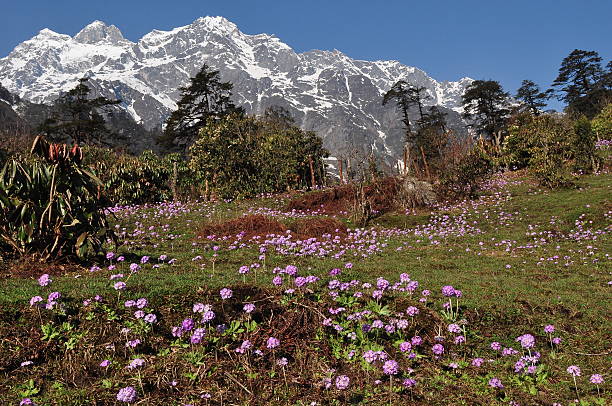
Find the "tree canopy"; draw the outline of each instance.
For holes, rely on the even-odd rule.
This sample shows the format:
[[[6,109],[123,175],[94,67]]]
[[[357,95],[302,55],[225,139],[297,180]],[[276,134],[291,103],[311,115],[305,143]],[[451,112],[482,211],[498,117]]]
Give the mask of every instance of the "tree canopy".
[[[602,66],[602,59],[597,52],[575,49],[563,60],[557,77],[551,86],[557,88],[559,100],[567,103],[567,112],[576,116],[584,115],[592,119],[606,104],[612,100],[612,61],[608,63],[605,70]]]
[[[509,102],[509,94],[505,92],[499,82],[491,80],[475,80],[467,87],[462,99],[462,104],[464,108],[464,118],[474,121],[472,125],[478,133],[493,140],[498,147],[502,140],[506,122],[510,112],[508,108]]]
[[[56,142],[62,142],[91,145],[112,146],[120,136],[106,128],[104,117],[100,113],[101,111],[112,115],[109,107],[119,104],[121,100],[113,100],[103,97],[89,98],[91,90],[87,83],[89,78],[81,78],[77,86],[59,97],[54,103],[51,116],[39,126],[38,130],[52,140]]]
[[[199,130],[205,126],[210,119],[219,120],[231,113],[243,114],[242,108],[236,107],[231,99],[233,86],[231,82],[221,82],[219,70],[214,70],[205,63],[198,73],[190,79],[190,86],[178,88],[181,92],[181,97],[177,104],[177,110],[171,113],[165,124],[164,134],[157,141],[167,150],[184,151],[196,140]]]
[[[523,80],[520,88],[518,89],[515,97],[522,102],[523,107],[534,115],[539,115],[542,109],[547,106],[546,100],[550,99],[553,91],[551,90],[541,91],[538,85],[534,82],[530,80]]]
[[[406,130],[406,141],[412,141],[412,136],[411,125],[408,113],[410,107],[413,103],[411,96],[410,87],[411,87],[406,81],[400,80],[395,83],[391,88],[391,89],[384,94],[382,104],[383,106],[394,100],[402,115],[402,121]]]

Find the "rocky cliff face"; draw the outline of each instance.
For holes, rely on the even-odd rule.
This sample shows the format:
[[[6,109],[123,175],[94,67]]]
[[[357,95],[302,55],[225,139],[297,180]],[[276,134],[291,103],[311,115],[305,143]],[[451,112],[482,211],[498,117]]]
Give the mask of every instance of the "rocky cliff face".
[[[0,83],[13,93],[26,100],[38,103],[49,103],[61,93],[74,87],[80,77],[87,76],[96,93],[123,101],[121,107],[137,122],[149,129],[159,128],[175,106],[180,94],[178,88],[187,84],[189,79],[206,63],[221,72],[222,80],[234,83],[234,101],[251,114],[261,114],[268,106],[279,105],[288,109],[302,128],[314,131],[323,138],[325,146],[334,154],[345,154],[354,148],[377,153],[391,162],[401,156],[403,133],[398,113],[392,105],[381,106],[382,96],[397,80],[403,79],[415,85],[426,87],[432,103],[446,110],[451,126],[459,132],[464,132],[460,114],[461,95],[472,79],[464,78],[457,82],[437,82],[421,70],[392,61],[364,61],[352,59],[338,51],[312,51],[299,54],[275,37],[267,34],[249,35],[242,33],[235,24],[221,17],[203,17],[191,24],[168,31],[153,30],[135,43],[124,38],[117,28],[96,20],[73,37],[45,29],[33,38],[20,44],[7,56],[0,60]]]

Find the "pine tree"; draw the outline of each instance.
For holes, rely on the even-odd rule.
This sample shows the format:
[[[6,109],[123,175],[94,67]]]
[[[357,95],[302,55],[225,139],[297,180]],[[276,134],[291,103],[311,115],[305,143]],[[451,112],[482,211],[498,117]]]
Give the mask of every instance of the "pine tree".
[[[530,80],[523,80],[520,88],[518,89],[515,97],[523,102],[523,106],[534,115],[539,115],[542,108],[547,106],[546,100],[550,99],[552,92],[550,89],[542,92],[537,84]]]
[[[424,115],[422,119],[418,121],[419,127],[419,134],[417,138],[420,142],[425,154],[429,158],[440,158],[442,155],[442,151],[448,140],[448,130],[446,120],[447,113],[445,113],[436,106],[431,106],[428,111]]]
[[[231,99],[233,85],[229,82],[222,82],[218,70],[212,69],[205,63],[195,77],[191,78],[189,86],[178,88],[181,92],[181,97],[177,104],[178,108],[167,118],[164,134],[158,138],[158,143],[170,151],[180,150],[185,151],[197,138],[199,130],[206,125],[207,120],[212,119],[216,121],[231,113],[243,114],[243,110],[235,106]]]
[[[87,84],[88,78],[81,78],[77,86],[59,97],[53,105],[52,114],[39,126],[38,130],[52,140],[58,142],[75,143],[81,145],[93,145],[112,146],[121,138],[116,134],[112,132],[106,127],[104,119],[100,111],[112,114],[108,107],[120,104],[121,100],[111,100],[104,97],[88,98],[91,90]]]
[[[462,102],[464,109],[464,118],[475,121],[471,126],[475,128],[478,133],[493,140],[494,144],[499,147],[503,139],[507,119],[509,115],[508,102],[509,94],[505,92],[499,82],[490,80],[476,80],[467,87],[463,97]]]
[[[402,114],[402,121],[405,126],[406,132],[406,142],[412,142],[413,140],[410,121],[408,113],[410,107],[413,103],[411,99],[410,86],[407,82],[400,80],[393,85],[389,91],[384,94],[382,104],[383,106],[391,101],[395,101]]]
[[[424,117],[424,111],[423,113],[424,106],[424,102],[431,98],[427,92],[427,88],[423,87],[415,86],[417,87],[409,87],[407,92],[408,94],[408,98],[412,105],[416,105],[418,109],[421,121]]]
[[[612,97],[612,85],[611,81],[612,69],[612,61],[607,64],[606,70],[601,66],[602,59],[596,51],[587,51],[575,49],[562,61],[559,73],[552,86],[558,88],[558,99],[567,103],[567,112],[576,116],[584,115],[590,118],[594,117]]]

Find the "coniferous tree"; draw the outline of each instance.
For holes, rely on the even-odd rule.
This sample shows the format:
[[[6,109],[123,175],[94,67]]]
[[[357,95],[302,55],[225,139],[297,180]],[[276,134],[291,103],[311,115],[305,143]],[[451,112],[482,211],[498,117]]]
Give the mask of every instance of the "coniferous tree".
[[[537,84],[530,80],[523,80],[521,85],[517,92],[515,97],[519,100],[521,100],[525,109],[529,111],[534,115],[539,115],[542,108],[547,105],[546,100],[550,99],[552,92],[550,89],[542,92]]]
[[[177,104],[178,108],[167,118],[164,134],[158,138],[158,143],[168,150],[175,150],[185,151],[197,138],[199,129],[205,126],[208,119],[218,120],[230,113],[243,114],[243,109],[235,106],[231,99],[233,85],[229,82],[222,82],[218,70],[212,69],[205,63],[195,77],[191,78],[189,86],[178,88],[181,92],[181,97]]]
[[[574,49],[562,62],[559,73],[552,86],[558,88],[559,94],[558,99],[567,103],[567,112],[576,116],[584,115],[590,118],[594,117],[612,97],[612,62],[608,63],[605,70],[601,65],[602,59],[597,52]]]
[[[424,120],[424,102],[431,98],[427,92],[427,87],[422,87],[417,86],[415,87],[408,87],[408,98],[411,103],[412,104],[417,106],[419,112],[420,120]]]
[[[478,133],[493,140],[494,144],[499,147],[503,139],[507,120],[510,112],[508,108],[509,93],[505,92],[499,82],[491,80],[476,80],[467,87],[462,99],[462,104],[464,108],[464,118],[475,121],[471,126],[475,128]]]
[[[89,98],[91,90],[87,84],[88,78],[81,78],[77,86],[61,96],[55,101],[51,115],[39,126],[38,130],[52,140],[58,142],[76,143],[76,144],[112,146],[120,139],[119,135],[110,131],[105,125],[105,121],[100,111],[112,114],[108,107],[120,104],[121,100],[111,100],[105,97]]]
[[[423,147],[425,153],[428,158],[440,158],[442,155],[442,151],[448,140],[448,130],[446,120],[447,113],[445,113],[436,106],[431,106],[428,111],[424,115],[422,119],[418,121],[419,127],[419,134],[417,138],[422,144],[418,145]]]
[[[393,85],[389,91],[384,94],[382,104],[383,106],[391,101],[395,101],[397,106],[400,110],[402,115],[402,123],[404,124],[406,131],[406,142],[412,142],[413,140],[410,121],[408,113],[410,107],[413,103],[410,96],[410,86],[407,82],[400,80]]]

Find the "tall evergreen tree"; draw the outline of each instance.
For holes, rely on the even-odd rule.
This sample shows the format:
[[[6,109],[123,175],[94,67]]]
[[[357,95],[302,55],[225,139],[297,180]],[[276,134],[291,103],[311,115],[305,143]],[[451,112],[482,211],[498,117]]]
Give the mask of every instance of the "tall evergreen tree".
[[[426,93],[427,89],[426,87],[415,86],[417,87],[408,87],[408,98],[411,103],[412,104],[417,106],[419,112],[420,120],[423,120],[425,115],[424,110],[424,102],[430,99],[430,95]]]
[[[120,137],[107,128],[103,117],[100,112],[112,113],[109,108],[120,103],[120,100],[111,100],[105,97],[89,98],[91,90],[87,84],[88,78],[81,78],[77,86],[59,97],[54,103],[51,116],[39,126],[38,131],[46,135],[49,139],[59,142],[64,142],[80,144],[111,146],[115,144]]]
[[[242,114],[243,110],[235,106],[231,99],[233,85],[229,82],[222,82],[218,70],[212,69],[205,63],[195,77],[191,78],[189,86],[178,88],[181,92],[181,97],[177,104],[178,108],[167,118],[164,134],[158,138],[158,143],[167,150],[175,150],[185,151],[197,138],[199,129],[204,127],[209,119],[218,120],[230,113]]]
[[[442,151],[448,140],[448,130],[446,120],[447,113],[445,113],[436,106],[431,106],[422,119],[418,121],[419,127],[419,136],[416,138],[420,141],[425,153],[428,158],[440,158],[442,155]]]
[[[552,92],[550,89],[542,92],[537,84],[530,80],[523,80],[521,85],[517,92],[515,97],[519,100],[521,100],[525,109],[529,111],[534,115],[539,115],[542,108],[547,106],[546,100],[550,99]]]
[[[499,82],[491,80],[476,80],[467,87],[462,99],[462,104],[464,108],[464,117],[474,121],[472,125],[478,133],[492,139],[496,146],[500,146],[503,139],[507,119],[509,115],[508,103],[509,93],[505,92]]]
[[[407,82],[400,80],[393,85],[389,91],[384,94],[382,104],[383,106],[394,100],[397,106],[401,112],[402,116],[402,121],[405,127],[406,133],[406,142],[412,142],[413,140],[410,121],[408,113],[409,113],[409,109],[412,104],[410,90],[410,86]]]
[[[590,118],[594,117],[612,97],[612,87],[611,78],[612,66],[609,61],[605,70],[601,65],[602,59],[597,52],[574,49],[562,62],[559,73],[552,86],[558,88],[558,99],[567,103],[567,112],[576,116],[584,115]]]

